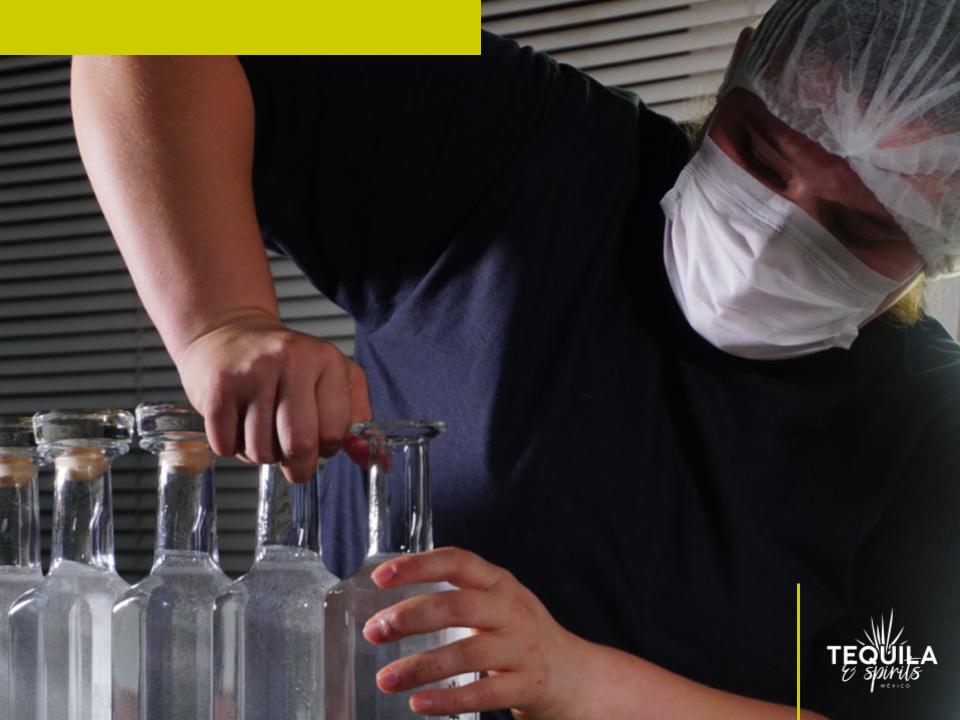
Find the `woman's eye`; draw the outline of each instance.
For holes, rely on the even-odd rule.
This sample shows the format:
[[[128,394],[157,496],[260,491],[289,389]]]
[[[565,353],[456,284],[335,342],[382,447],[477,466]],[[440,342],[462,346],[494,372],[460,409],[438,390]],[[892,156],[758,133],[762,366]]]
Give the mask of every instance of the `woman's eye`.
[[[754,143],[750,142],[748,145],[748,160],[750,165],[765,179],[780,188],[785,188],[787,184],[778,170],[764,158],[762,153],[758,152]]]
[[[846,224],[841,220],[835,220],[834,225],[834,232],[845,243],[858,249],[867,250],[875,250],[883,244],[882,240],[874,236],[870,233],[850,226]]]

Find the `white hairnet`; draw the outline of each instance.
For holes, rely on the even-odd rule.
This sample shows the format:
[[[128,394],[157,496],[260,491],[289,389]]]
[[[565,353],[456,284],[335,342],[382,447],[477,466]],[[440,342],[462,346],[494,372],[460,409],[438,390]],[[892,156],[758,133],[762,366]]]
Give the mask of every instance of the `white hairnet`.
[[[926,261],[928,277],[960,273],[960,0],[780,0],[766,15],[721,92],[740,86],[758,95],[775,116],[834,154],[845,158],[865,184],[896,219]]]

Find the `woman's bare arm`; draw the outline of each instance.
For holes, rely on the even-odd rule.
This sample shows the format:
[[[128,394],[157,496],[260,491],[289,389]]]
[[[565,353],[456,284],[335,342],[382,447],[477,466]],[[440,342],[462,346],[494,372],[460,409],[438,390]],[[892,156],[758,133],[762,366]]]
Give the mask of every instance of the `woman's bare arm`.
[[[306,479],[320,454],[330,454],[338,447],[350,422],[370,416],[361,370],[329,344],[285,328],[279,320],[276,297],[255,214],[252,187],[254,109],[246,76],[236,56],[168,57],[116,56],[80,56],[73,59],[71,99],[81,156],[98,199],[143,302],[179,370],[188,398],[205,417],[212,444],[219,454],[238,454],[255,462],[283,462],[290,478]]]
[[[99,201],[143,301],[174,360],[199,335],[237,313],[258,313],[277,319],[277,302],[255,216],[251,184],[254,122],[252,100],[242,68],[235,57],[117,57],[83,56],[74,58],[72,69],[72,107],[82,158]]]

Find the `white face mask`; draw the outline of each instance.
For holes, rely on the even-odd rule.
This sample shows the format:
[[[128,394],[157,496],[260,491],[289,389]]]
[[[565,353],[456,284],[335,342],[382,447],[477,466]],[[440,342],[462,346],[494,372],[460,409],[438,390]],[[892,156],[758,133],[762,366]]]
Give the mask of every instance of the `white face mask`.
[[[850,348],[861,324],[874,314],[888,295],[911,281],[895,281],[870,269],[812,217],[785,198],[772,191],[729,158],[708,136],[661,203],[666,216],[664,260],[672,290],[688,322],[704,339],[725,352],[748,359],[783,359],[809,354],[832,347]]]

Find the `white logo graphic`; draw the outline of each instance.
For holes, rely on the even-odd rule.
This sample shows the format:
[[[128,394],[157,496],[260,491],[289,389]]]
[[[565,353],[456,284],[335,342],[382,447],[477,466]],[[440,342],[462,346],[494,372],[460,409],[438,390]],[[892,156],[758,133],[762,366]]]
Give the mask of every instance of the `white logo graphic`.
[[[904,631],[903,627],[893,636],[893,608],[889,620],[885,627],[882,613],[879,625],[871,618],[869,628],[864,630],[865,641],[856,638],[857,645],[827,645],[832,665],[842,664],[842,682],[848,682],[856,676],[859,667],[863,667],[863,679],[869,683],[871,693],[878,687],[885,689],[895,689],[910,688],[910,683],[918,679],[926,664],[938,665],[932,647],[928,645],[919,660],[913,653],[913,649],[905,640],[901,640]]]

